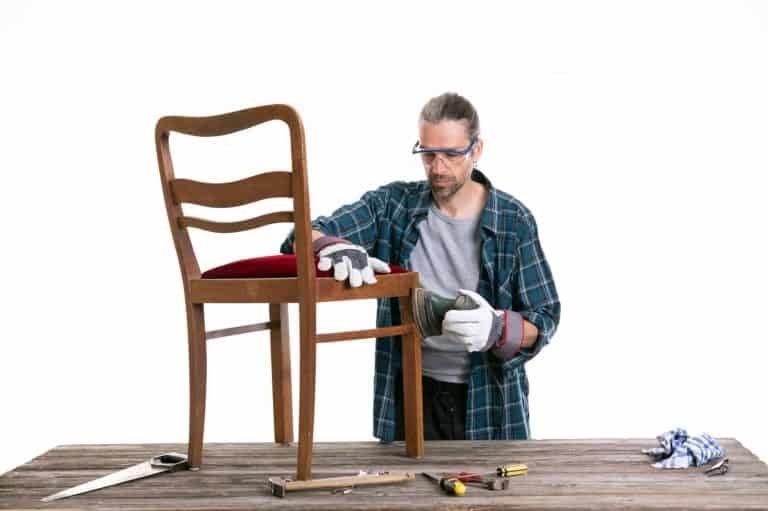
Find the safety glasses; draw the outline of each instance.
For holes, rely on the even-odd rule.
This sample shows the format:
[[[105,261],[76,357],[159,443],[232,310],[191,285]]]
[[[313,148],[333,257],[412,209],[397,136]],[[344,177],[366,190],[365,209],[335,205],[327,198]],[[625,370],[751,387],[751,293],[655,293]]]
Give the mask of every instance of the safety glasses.
[[[438,157],[445,163],[451,166],[457,165],[468,158],[468,156],[474,147],[477,141],[477,137],[473,137],[467,147],[462,149],[444,148],[428,148],[421,146],[420,141],[416,142],[411,153],[420,155],[421,159],[425,166],[431,166]]]

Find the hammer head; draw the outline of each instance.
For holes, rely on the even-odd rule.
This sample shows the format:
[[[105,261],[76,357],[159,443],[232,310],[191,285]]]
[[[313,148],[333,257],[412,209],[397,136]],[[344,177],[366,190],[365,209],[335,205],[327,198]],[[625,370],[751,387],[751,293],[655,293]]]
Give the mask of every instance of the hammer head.
[[[414,320],[420,332],[421,337],[424,338],[442,334],[442,323],[446,313],[450,310],[470,310],[479,307],[471,298],[461,295],[454,299],[444,297],[423,288],[415,288],[413,299],[413,312]]]
[[[492,479],[487,482],[488,489],[496,491],[497,490],[505,490],[509,488],[510,482],[508,478],[497,477]]]
[[[286,497],[287,489],[287,480],[283,478],[275,477],[270,477],[268,480],[268,485],[271,491],[272,495],[282,498]]]

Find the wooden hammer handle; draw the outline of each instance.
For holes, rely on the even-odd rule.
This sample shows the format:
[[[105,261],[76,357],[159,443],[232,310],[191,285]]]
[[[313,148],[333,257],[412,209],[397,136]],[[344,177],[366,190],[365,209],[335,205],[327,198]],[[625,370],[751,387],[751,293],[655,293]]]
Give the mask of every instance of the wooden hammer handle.
[[[320,489],[328,489],[358,486],[395,483],[415,479],[415,474],[411,473],[397,473],[395,474],[367,475],[351,476],[346,476],[318,479],[303,481],[288,481],[286,484],[286,491],[290,491]]]

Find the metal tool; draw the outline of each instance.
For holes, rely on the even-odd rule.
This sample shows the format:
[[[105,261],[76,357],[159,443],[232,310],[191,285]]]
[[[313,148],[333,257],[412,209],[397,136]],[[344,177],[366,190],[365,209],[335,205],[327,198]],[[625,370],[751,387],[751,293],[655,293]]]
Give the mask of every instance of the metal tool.
[[[443,477],[454,478],[458,480],[463,483],[467,483],[484,482],[485,478],[482,474],[476,474],[468,472],[464,472],[444,474],[443,473]]]
[[[483,488],[494,491],[509,489],[510,482],[509,478],[503,477],[495,477],[495,474],[491,474],[491,477],[487,477],[481,474],[474,474],[467,472],[461,472],[457,474],[448,474],[444,477],[453,477],[466,485],[478,485]]]
[[[172,452],[156,456],[146,461],[104,476],[91,481],[59,492],[44,498],[40,501],[48,502],[85,493],[139,479],[150,477],[161,473],[185,470],[189,468],[187,456],[182,454]]]
[[[442,477],[433,473],[424,472],[423,475],[437,482],[443,491],[450,495],[459,496],[466,494],[466,488],[464,484],[456,478],[446,477]]]
[[[372,485],[398,483],[415,479],[415,474],[411,473],[382,473],[378,474],[356,475],[301,481],[295,481],[286,478],[274,477],[268,479],[267,484],[271,491],[272,495],[282,498],[286,496],[288,492],[304,490],[311,490],[332,489],[336,488],[347,489],[365,485]]]
[[[415,288],[413,298],[413,310],[414,320],[420,332],[421,337],[424,338],[442,334],[442,323],[446,313],[450,310],[471,310],[479,307],[469,296],[461,295],[454,299],[446,298],[424,288]]]
[[[714,465],[706,469],[705,472],[708,476],[712,476],[723,475],[727,473],[729,469],[729,461],[727,457],[723,458]]]
[[[508,464],[497,467],[495,473],[487,474],[478,473],[462,472],[451,474],[444,474],[443,477],[450,478],[454,478],[465,484],[478,485],[486,489],[494,491],[505,490],[509,488],[510,484],[510,478],[515,476],[527,474],[528,469],[526,465],[520,464]]]
[[[510,479],[505,477],[493,477],[495,478],[486,479],[485,484],[487,489],[495,491],[501,490],[505,490],[509,489],[510,485]]]
[[[490,476],[494,476],[506,478],[527,474],[528,470],[527,466],[523,464],[508,464],[506,465],[502,465],[496,468],[495,473],[491,474],[461,472],[457,474],[453,474],[454,477],[465,478],[474,478],[478,477],[483,478]]]

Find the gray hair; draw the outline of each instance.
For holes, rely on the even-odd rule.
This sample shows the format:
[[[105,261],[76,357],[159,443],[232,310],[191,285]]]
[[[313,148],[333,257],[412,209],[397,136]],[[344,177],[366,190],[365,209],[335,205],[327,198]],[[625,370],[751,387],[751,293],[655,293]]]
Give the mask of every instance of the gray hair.
[[[456,93],[447,92],[432,98],[423,107],[420,114],[420,121],[435,123],[445,120],[465,121],[470,139],[479,135],[479,117],[476,110],[469,100]]]

